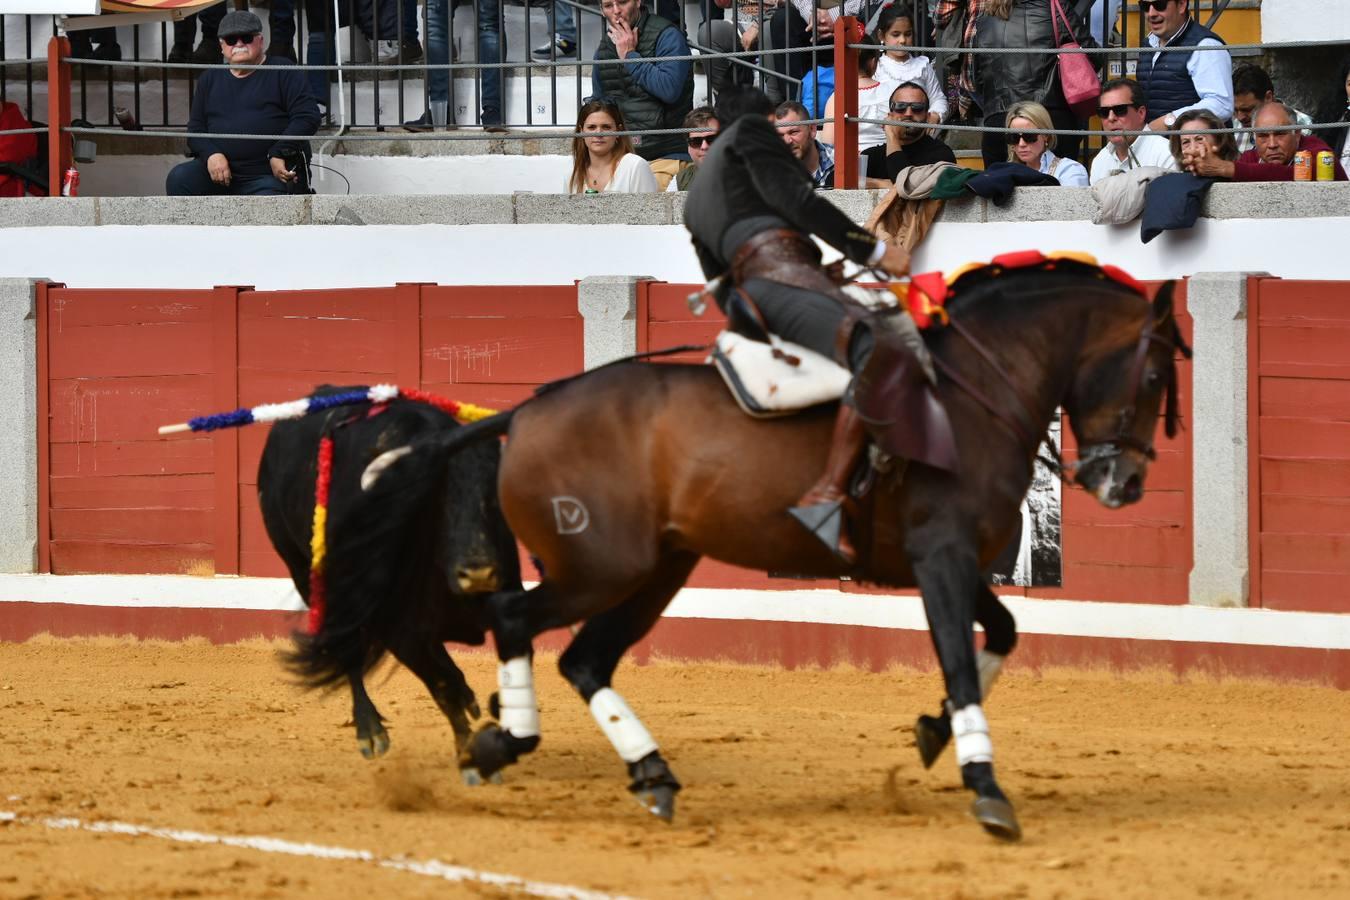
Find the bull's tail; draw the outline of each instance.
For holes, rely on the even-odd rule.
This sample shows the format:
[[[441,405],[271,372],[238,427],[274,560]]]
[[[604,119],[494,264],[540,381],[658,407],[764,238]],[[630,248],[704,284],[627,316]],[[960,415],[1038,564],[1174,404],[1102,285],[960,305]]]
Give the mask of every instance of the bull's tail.
[[[282,655],[287,667],[309,687],[333,686],[355,673],[364,673],[380,661],[386,649],[378,636],[391,633],[394,628],[416,627],[416,623],[400,621],[430,576],[439,524],[438,505],[443,499],[448,457],[466,446],[507,433],[513,412],[507,412],[416,440],[407,447],[385,453],[368,466],[361,493],[328,526],[325,590],[328,598],[322,623],[315,634],[294,633],[294,649]]]

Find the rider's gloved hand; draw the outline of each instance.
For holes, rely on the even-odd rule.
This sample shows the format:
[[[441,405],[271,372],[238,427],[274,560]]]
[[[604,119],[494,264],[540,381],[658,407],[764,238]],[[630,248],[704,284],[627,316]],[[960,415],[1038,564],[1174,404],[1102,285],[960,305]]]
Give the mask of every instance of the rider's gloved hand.
[[[879,242],[878,247],[880,255],[874,255],[871,264],[895,278],[908,276],[910,268],[910,254],[903,246],[890,242]]]

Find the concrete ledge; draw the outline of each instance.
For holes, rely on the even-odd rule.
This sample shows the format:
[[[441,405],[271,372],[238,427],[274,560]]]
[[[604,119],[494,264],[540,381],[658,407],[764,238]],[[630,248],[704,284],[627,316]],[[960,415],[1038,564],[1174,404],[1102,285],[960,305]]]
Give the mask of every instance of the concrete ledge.
[[[323,195],[289,197],[203,198],[136,197],[0,199],[0,228],[54,226],[129,225],[250,225],[264,226],[353,224],[418,225],[568,224],[577,225],[682,225],[685,194],[613,194],[581,196],[521,192],[513,195],[466,194],[452,195]],[[1209,193],[1201,216],[1212,219],[1298,219],[1346,216],[1350,207],[1350,183],[1264,183],[1260,184],[1216,184]],[[1090,223],[1097,209],[1089,188],[1020,187],[1002,208],[973,195],[947,202],[940,221],[965,224],[1057,221]],[[884,193],[880,191],[827,191],[826,198],[857,222],[865,221]]]
[[[29,573],[37,570],[37,483],[36,292],[32,279],[0,279],[0,462],[4,477],[0,479],[0,573]]]
[[[0,227],[85,226],[97,225],[97,199],[88,197],[67,198],[24,197],[0,199]]]
[[[671,194],[624,194],[572,195],[520,193],[515,195],[515,224],[589,224],[662,225],[679,224],[672,219]]]
[[[310,196],[280,197],[217,197],[102,198],[98,198],[98,225],[155,225],[264,226],[310,224]]]
[[[462,225],[513,224],[516,218],[513,199],[510,195],[469,195],[453,196],[431,195],[389,196],[356,195],[352,196],[316,195],[311,198],[311,225],[420,225],[429,224]]]

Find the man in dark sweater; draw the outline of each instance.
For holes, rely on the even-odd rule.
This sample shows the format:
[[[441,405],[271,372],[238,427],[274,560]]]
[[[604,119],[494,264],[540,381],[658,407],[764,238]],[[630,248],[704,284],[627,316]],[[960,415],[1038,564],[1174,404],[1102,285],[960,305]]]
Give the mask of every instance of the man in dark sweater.
[[[895,182],[901,169],[941,162],[956,163],[956,157],[949,146],[927,134],[927,119],[929,108],[929,99],[924,88],[915,82],[906,82],[897,86],[891,94],[887,119],[903,124],[885,126],[886,143],[867,150],[869,180],[875,178],[874,173],[884,169],[888,182]],[[883,182],[869,187],[889,187],[889,183]]]
[[[263,52],[261,19],[249,11],[232,11],[220,21],[219,34],[222,52],[231,68],[205,71],[199,80],[190,112],[188,130],[193,133],[254,134],[301,138],[316,134],[320,118],[317,102],[308,89],[303,72],[280,64],[272,67]],[[197,157],[173,168],[166,179],[166,193],[171,196],[234,195],[278,195],[290,193],[300,181],[307,141],[223,138],[189,138],[189,145]]]
[[[1184,169],[1197,176],[1229,179],[1240,182],[1277,181],[1295,181],[1293,165],[1297,151],[1308,151],[1315,161],[1318,152],[1331,151],[1330,146],[1316,137],[1301,134],[1291,126],[1298,125],[1295,111],[1280,101],[1269,101],[1258,107],[1252,117],[1256,147],[1240,155],[1236,161],[1224,160],[1208,150],[1208,144],[1203,142],[1183,153],[1182,164]],[[1347,181],[1347,174],[1337,160],[1333,166],[1334,181]]]
[[[728,87],[719,94],[715,111],[721,130],[688,194],[683,217],[706,278],[722,280],[714,299],[736,319],[740,294],[751,299],[768,331],[834,360],[855,373],[846,403],[841,403],[825,472],[791,512],[849,564],[857,558],[841,518],[846,482],[862,450],[865,425],[885,453],[950,467],[953,457],[926,456],[915,437],[932,433],[931,417],[944,413],[894,408],[900,398],[933,398],[908,388],[925,377],[900,332],[846,296],[822,267],[820,251],[810,236],[814,234],[856,263],[873,265],[896,277],[908,274],[909,254],[903,247],[876,239],[814,190],[813,181],[776,131],[771,101],[755,89]]]

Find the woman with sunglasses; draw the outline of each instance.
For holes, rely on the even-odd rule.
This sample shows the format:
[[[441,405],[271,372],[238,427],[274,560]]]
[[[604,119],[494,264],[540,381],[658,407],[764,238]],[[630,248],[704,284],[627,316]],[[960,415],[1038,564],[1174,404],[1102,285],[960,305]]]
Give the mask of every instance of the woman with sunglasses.
[[[978,54],[976,58],[975,91],[987,127],[1004,126],[1010,108],[1019,101],[1034,101],[1047,110],[1054,128],[1068,130],[1081,128],[1082,124],[1068,108],[1058,77],[1055,30],[1052,17],[1055,0],[986,0],[976,24],[974,44],[975,48],[993,48],[1039,50],[1035,53]],[[1076,3],[1065,0],[1056,1],[1072,24],[1072,38],[1085,47],[1096,46],[1087,25],[1075,12]],[[1007,158],[1004,136],[996,132],[986,132],[981,149],[986,167]],[[1058,143],[1062,156],[1077,160],[1081,138],[1077,136],[1062,136]],[[1059,28],[1061,42],[1069,39],[1061,20]]]
[[[1014,105],[1007,113],[1004,127],[1014,130],[1006,135],[1008,158],[1057,179],[1062,186],[1085,187],[1089,185],[1088,173],[1082,165],[1074,160],[1056,156],[1052,151],[1056,144],[1056,135],[1040,133],[1053,128],[1050,113],[1039,103],[1025,101]]]
[[[656,192],[658,187],[648,162],[635,153],[630,137],[602,134],[625,130],[623,114],[617,105],[605,99],[596,99],[585,103],[579,110],[573,143],[573,169],[565,187],[565,193],[579,194]]]

